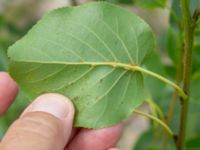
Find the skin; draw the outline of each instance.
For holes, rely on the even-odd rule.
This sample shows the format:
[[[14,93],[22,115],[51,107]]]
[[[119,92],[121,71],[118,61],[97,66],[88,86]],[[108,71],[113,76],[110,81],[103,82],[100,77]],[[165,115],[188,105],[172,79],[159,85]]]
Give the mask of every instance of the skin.
[[[0,144],[0,149],[5,150],[12,150],[17,148],[19,150],[78,150],[119,150],[116,148],[112,148],[117,142],[120,137],[122,126],[118,125],[108,128],[94,130],[92,129],[74,128],[72,127],[74,116],[74,109],[73,105],[69,99],[59,94],[51,93],[39,96],[33,103],[28,106],[21,115],[10,127],[2,140]],[[18,91],[18,87],[17,85],[8,74],[4,72],[0,72],[0,115],[4,114],[12,103],[17,95]]]

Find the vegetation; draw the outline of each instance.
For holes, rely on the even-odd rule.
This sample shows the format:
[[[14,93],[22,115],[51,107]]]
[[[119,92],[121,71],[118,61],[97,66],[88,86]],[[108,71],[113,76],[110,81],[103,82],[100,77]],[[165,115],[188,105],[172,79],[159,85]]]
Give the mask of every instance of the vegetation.
[[[149,130],[141,136],[134,149],[138,150],[153,149],[176,149],[181,150],[185,149],[192,150],[199,149],[200,145],[198,141],[200,137],[199,119],[200,115],[199,110],[200,105],[199,100],[200,96],[199,92],[200,86],[200,39],[199,35],[200,29],[200,1],[196,0],[174,0],[170,6],[167,0],[153,0],[149,1],[143,0],[106,0],[109,2],[126,5],[135,5],[146,10],[158,8],[168,10],[170,15],[168,30],[163,35],[165,42],[160,42],[161,38],[156,39],[153,32],[147,23],[133,13],[112,4],[105,2],[95,2],[75,7],[65,7],[54,10],[46,15],[21,39],[8,49],[8,57],[10,58],[9,71],[12,76],[18,83],[25,94],[31,100],[40,94],[46,92],[58,92],[70,97],[76,107],[77,113],[74,125],[78,127],[97,128],[107,127],[120,122],[128,117],[134,112],[145,116],[151,119],[153,123]],[[1,51],[0,60],[1,70],[7,69],[7,59],[5,51]],[[151,110],[151,115],[138,110],[138,106],[145,102],[148,103]],[[16,40],[13,34],[9,40],[2,41],[0,46],[4,49]],[[6,27],[13,32],[13,27],[6,23],[2,15],[1,25]],[[21,102],[24,106],[13,105],[20,109],[25,106],[25,101]],[[170,59],[170,63],[162,63],[165,58]],[[7,126],[6,120],[8,115],[2,121]],[[72,5],[77,5],[77,1],[73,1]]]

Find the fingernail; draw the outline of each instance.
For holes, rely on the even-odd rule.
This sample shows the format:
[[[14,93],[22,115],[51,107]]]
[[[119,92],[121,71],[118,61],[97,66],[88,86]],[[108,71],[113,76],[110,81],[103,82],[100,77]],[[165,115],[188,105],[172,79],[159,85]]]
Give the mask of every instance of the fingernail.
[[[45,112],[51,114],[60,119],[64,119],[71,113],[73,113],[73,106],[71,101],[66,97],[59,94],[48,93],[50,94],[45,94],[40,96],[27,108],[23,114],[29,112],[38,112],[36,111]]]

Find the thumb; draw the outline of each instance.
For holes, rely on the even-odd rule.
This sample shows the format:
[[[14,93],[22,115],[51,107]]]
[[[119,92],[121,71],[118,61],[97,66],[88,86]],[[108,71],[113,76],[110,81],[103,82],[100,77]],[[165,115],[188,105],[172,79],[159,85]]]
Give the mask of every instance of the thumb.
[[[66,145],[69,139],[71,133],[72,127],[73,122],[74,110],[73,106],[70,100],[63,96],[58,94],[45,94],[38,97],[23,113],[18,120],[15,121],[11,126],[4,137],[0,146],[0,149],[9,150],[17,149],[20,150],[63,150]]]

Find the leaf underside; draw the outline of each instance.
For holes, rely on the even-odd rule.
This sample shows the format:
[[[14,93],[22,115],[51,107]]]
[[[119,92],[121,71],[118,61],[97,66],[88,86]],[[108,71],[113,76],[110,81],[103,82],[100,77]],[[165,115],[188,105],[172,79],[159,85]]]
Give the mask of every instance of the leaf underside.
[[[8,55],[11,59],[10,68],[10,73],[31,100],[43,93],[52,92],[60,93],[69,97],[73,102],[76,108],[75,126],[91,128],[99,128],[111,126],[118,123],[129,116],[133,111],[137,107],[144,101],[145,96],[145,91],[143,85],[143,78],[141,73],[136,71],[132,71],[122,67],[116,67],[118,63],[133,65],[142,65],[143,61],[150,51],[154,49],[154,39],[150,28],[143,20],[131,13],[123,9],[108,3],[102,2],[96,2],[83,5],[76,7],[66,7],[57,9],[51,12],[41,19],[24,37],[9,48]],[[116,66],[108,65],[115,62]],[[101,63],[103,65],[95,65]]]

